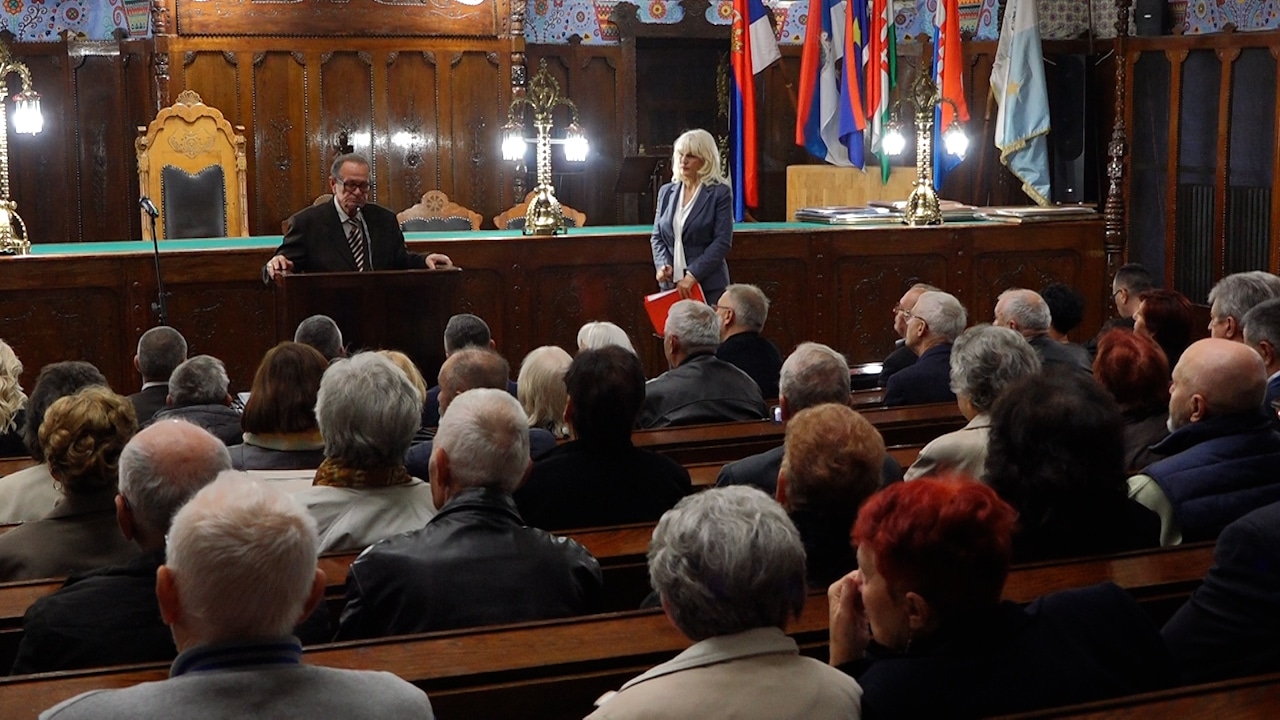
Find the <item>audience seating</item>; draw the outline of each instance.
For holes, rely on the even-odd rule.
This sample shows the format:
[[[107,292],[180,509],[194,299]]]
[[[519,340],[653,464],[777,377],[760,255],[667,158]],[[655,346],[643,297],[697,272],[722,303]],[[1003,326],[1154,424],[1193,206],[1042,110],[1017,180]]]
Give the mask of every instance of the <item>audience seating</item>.
[[[1272,718],[1280,704],[1280,673],[1269,673],[1217,682],[1179,687],[1166,690],[1009,716],[1020,719],[1076,718],[1081,719],[1112,720],[1119,718]]]

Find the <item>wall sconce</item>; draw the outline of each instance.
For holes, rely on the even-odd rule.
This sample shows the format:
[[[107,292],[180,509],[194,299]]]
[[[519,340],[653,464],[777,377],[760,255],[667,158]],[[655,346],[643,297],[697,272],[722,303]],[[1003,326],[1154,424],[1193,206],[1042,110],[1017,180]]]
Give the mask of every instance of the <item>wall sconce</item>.
[[[0,134],[0,255],[25,255],[30,253],[30,245],[25,225],[16,210],[16,204],[9,197],[8,127],[5,105],[0,97],[0,125],[5,129]],[[22,90],[14,96],[13,131],[22,134],[38,134],[42,131],[43,121],[40,106],[40,95],[32,89],[30,72],[26,65],[12,58],[7,45],[0,41],[0,84],[11,73],[17,73],[20,77]]]
[[[576,106],[572,101],[561,95],[558,83],[548,70],[545,59],[540,61],[538,73],[530,81],[526,95],[514,98],[510,105],[507,123],[503,127],[502,153],[505,160],[518,161],[524,157],[527,144],[532,143],[536,145],[537,179],[535,194],[527,207],[524,234],[549,235],[566,232],[561,206],[555,196],[551,178],[551,145],[564,145],[565,160],[572,162],[585,162],[589,151],[589,143],[579,124]],[[566,129],[566,138],[551,138],[553,108],[560,105],[566,105],[570,111],[570,122]],[[522,105],[532,109],[536,134],[535,138],[523,138]]]
[[[939,90],[927,72],[921,72],[912,86],[911,97],[900,100],[898,104],[909,101],[915,108],[916,160],[917,178],[904,210],[904,221],[911,226],[941,224],[943,220],[938,197],[933,187],[932,159],[933,155],[934,107],[940,104],[950,105],[953,120],[942,139],[946,153],[961,159],[965,156],[969,142],[959,118],[958,108],[952,99],[940,96]],[[899,155],[905,150],[906,140],[899,125],[896,106],[881,146],[890,155]]]

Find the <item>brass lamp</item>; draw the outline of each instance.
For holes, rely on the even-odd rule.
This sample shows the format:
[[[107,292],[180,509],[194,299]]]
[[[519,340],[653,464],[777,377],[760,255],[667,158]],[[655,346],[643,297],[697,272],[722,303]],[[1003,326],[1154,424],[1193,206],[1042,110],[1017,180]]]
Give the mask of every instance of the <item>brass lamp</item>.
[[[527,94],[512,100],[506,125],[502,128],[503,134],[502,150],[504,159],[514,162],[523,158],[528,142],[536,145],[537,179],[534,196],[528,205],[523,233],[527,235],[550,235],[566,232],[562,209],[555,195],[551,179],[551,145],[564,145],[565,160],[572,162],[584,162],[589,151],[588,140],[579,125],[576,105],[569,99],[561,95],[558,83],[548,70],[545,59],[539,63],[539,71],[530,81]],[[554,107],[564,105],[569,107],[571,120],[566,129],[566,138],[560,139],[551,137]],[[532,109],[536,138],[524,138],[518,112],[523,105]]]
[[[0,99],[0,126],[4,126],[4,132],[0,132],[0,254],[15,255],[25,255],[30,253],[30,245],[25,225],[16,210],[16,203],[11,200],[9,193],[8,131],[5,104]],[[14,131],[23,134],[36,134],[42,131],[43,120],[40,108],[40,95],[33,90],[29,69],[22,63],[13,59],[7,46],[0,41],[0,83],[11,73],[17,73],[20,77],[22,90],[14,96]]]
[[[943,220],[938,197],[933,187],[932,159],[933,155],[934,107],[940,104],[950,105],[952,113],[952,122],[943,137],[943,144],[947,153],[962,159],[967,151],[968,139],[964,133],[957,106],[953,100],[942,96],[928,73],[921,72],[913,85],[910,96],[898,102],[910,102],[915,108],[916,156],[916,178],[913,189],[906,202],[904,221],[911,226],[941,224]],[[906,140],[897,121],[896,108],[882,143],[885,152],[891,155],[898,155],[905,150]]]

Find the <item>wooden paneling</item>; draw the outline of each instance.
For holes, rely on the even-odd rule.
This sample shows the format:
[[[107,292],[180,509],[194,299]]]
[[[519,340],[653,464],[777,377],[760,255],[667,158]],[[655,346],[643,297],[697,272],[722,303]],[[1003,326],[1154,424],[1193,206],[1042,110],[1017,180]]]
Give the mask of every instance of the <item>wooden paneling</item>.
[[[252,149],[249,168],[251,187],[256,186],[256,192],[250,191],[250,220],[256,226],[279,227],[279,223],[310,202],[313,197],[308,197],[309,157],[306,152],[308,133],[305,105],[299,98],[306,98],[307,77],[304,57],[299,53],[282,51],[256,53],[253,63],[252,116],[251,120],[252,134],[248,136]]]
[[[270,35],[367,37],[390,36],[451,36],[496,37],[504,31],[511,10],[508,0],[471,0],[467,2],[417,2],[406,0],[344,0],[340,2],[282,2],[276,0],[169,0],[175,9],[177,34],[187,36],[201,35],[222,36],[259,36]]]
[[[480,212],[485,218],[496,214],[515,202],[503,203],[503,199],[511,200],[509,184],[511,176],[508,164],[502,160],[500,129],[506,120],[506,109],[502,102],[508,97],[507,74],[502,71],[499,52],[456,51],[449,54],[447,82],[441,94],[450,98],[448,146],[441,145],[442,154],[451,160],[447,176],[442,177],[443,188],[453,201]],[[490,212],[495,201],[500,206],[496,211]]]
[[[426,191],[440,189],[439,126],[439,81],[435,53],[406,52],[389,54],[386,59],[382,97],[386,110],[389,135],[379,139],[383,141],[381,149],[384,160],[384,195],[387,206],[399,210],[417,203]]]

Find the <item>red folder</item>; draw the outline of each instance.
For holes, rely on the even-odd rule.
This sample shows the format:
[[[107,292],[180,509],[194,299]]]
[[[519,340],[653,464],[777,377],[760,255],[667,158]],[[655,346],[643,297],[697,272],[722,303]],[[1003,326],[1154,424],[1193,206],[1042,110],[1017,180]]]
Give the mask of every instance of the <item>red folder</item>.
[[[660,336],[664,335],[665,325],[670,308],[673,304],[681,299],[677,289],[670,290],[648,295],[644,299],[644,305],[656,333]],[[705,296],[700,284],[694,284],[690,299],[705,303]]]

